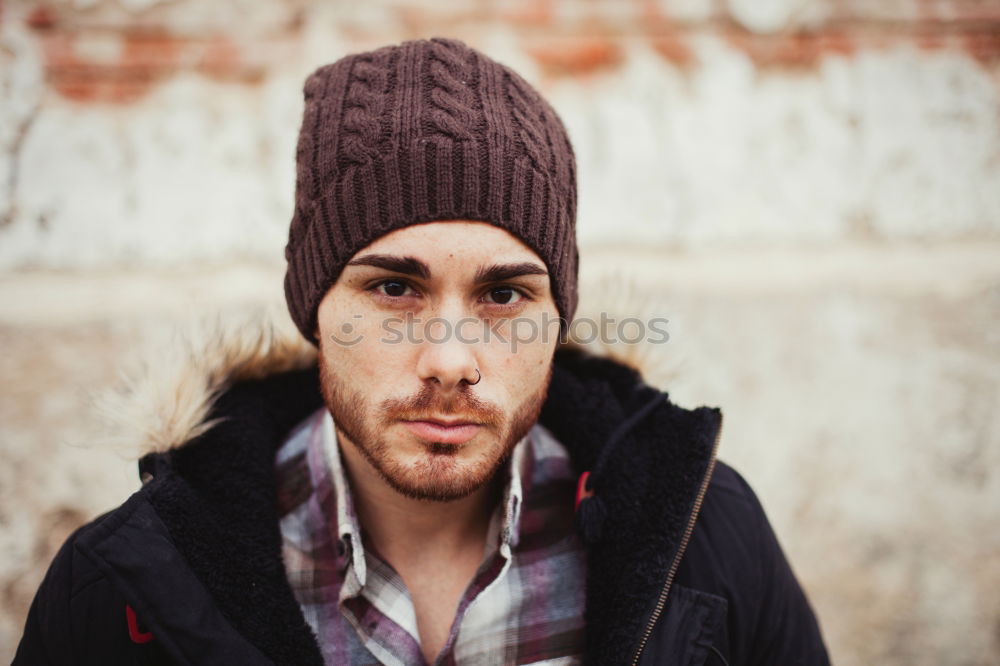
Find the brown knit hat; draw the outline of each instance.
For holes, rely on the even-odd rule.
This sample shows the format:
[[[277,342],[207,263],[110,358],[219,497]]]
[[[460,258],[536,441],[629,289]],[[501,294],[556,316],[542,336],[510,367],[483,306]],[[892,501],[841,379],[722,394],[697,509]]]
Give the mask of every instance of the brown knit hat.
[[[575,234],[576,189],[574,156],[565,130],[553,109],[517,74],[456,40],[435,39],[414,41],[346,57],[313,73],[305,83],[305,110],[297,148],[296,203],[287,246],[286,300],[292,317],[302,334],[313,342],[318,304],[353,255],[391,230],[423,222],[456,219],[485,221],[507,230],[531,247],[546,262],[558,311],[568,324],[576,309],[578,261]]]

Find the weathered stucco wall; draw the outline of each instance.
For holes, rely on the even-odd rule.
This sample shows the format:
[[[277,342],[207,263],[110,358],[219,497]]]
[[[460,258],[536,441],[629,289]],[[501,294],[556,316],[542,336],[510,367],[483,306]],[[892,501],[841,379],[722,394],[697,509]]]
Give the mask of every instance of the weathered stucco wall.
[[[619,312],[618,279],[630,280],[650,311],[670,319],[670,341],[655,352],[650,374],[684,404],[717,404],[727,413],[721,456],[737,465],[756,487],[818,610],[837,664],[990,664],[1000,652],[1000,473],[1000,386],[1000,2],[968,0],[868,2],[860,0],[534,0],[439,3],[423,0],[365,2],[138,0],[23,1],[0,4],[0,405],[0,661],[12,654],[31,595],[67,530],[116,504],[137,486],[132,463],[100,448],[78,446],[99,432],[89,395],[113,384],[120,359],[167,343],[172,329],[200,316],[280,300],[282,252],[291,209],[294,153],[303,79],[312,69],[343,54],[413,37],[458,36],[522,72],[552,100],[570,129],[579,161],[582,267],[592,308]]]

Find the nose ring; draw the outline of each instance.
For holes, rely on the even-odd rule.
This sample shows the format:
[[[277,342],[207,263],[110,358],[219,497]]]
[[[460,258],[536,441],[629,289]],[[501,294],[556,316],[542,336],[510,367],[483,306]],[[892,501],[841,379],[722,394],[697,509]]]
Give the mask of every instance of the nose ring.
[[[477,380],[474,382],[470,382],[469,385],[472,386],[477,385],[481,380],[481,374],[477,367],[476,371],[477,373]]]

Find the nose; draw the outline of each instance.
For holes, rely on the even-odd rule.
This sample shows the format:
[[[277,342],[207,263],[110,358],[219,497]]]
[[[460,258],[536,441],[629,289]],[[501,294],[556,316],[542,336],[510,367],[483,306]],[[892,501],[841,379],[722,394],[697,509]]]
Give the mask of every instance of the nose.
[[[451,391],[466,385],[478,384],[481,376],[478,366],[475,344],[464,331],[455,327],[463,327],[463,321],[468,322],[460,317],[443,318],[439,316],[428,322],[424,328],[417,368],[418,375],[423,381],[436,384],[444,391]]]

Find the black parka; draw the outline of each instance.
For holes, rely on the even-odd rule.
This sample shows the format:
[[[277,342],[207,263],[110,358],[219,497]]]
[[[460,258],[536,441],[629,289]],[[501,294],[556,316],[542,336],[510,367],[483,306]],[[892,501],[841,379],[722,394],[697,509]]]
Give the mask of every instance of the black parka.
[[[541,421],[566,446],[577,474],[591,471],[592,509],[587,519],[586,650],[588,664],[620,664],[821,666],[829,662],[817,623],[751,488],[733,469],[714,459],[722,418],[717,409],[680,409],[623,364],[573,351],[559,351]],[[234,383],[215,401],[209,418],[219,420],[205,432],[169,452],[146,455],[139,466],[147,482],[125,504],[74,532],[56,556],[30,609],[14,665],[155,664],[322,665],[321,653],[287,582],[282,562],[273,455],[292,428],[321,404],[315,367]]]

